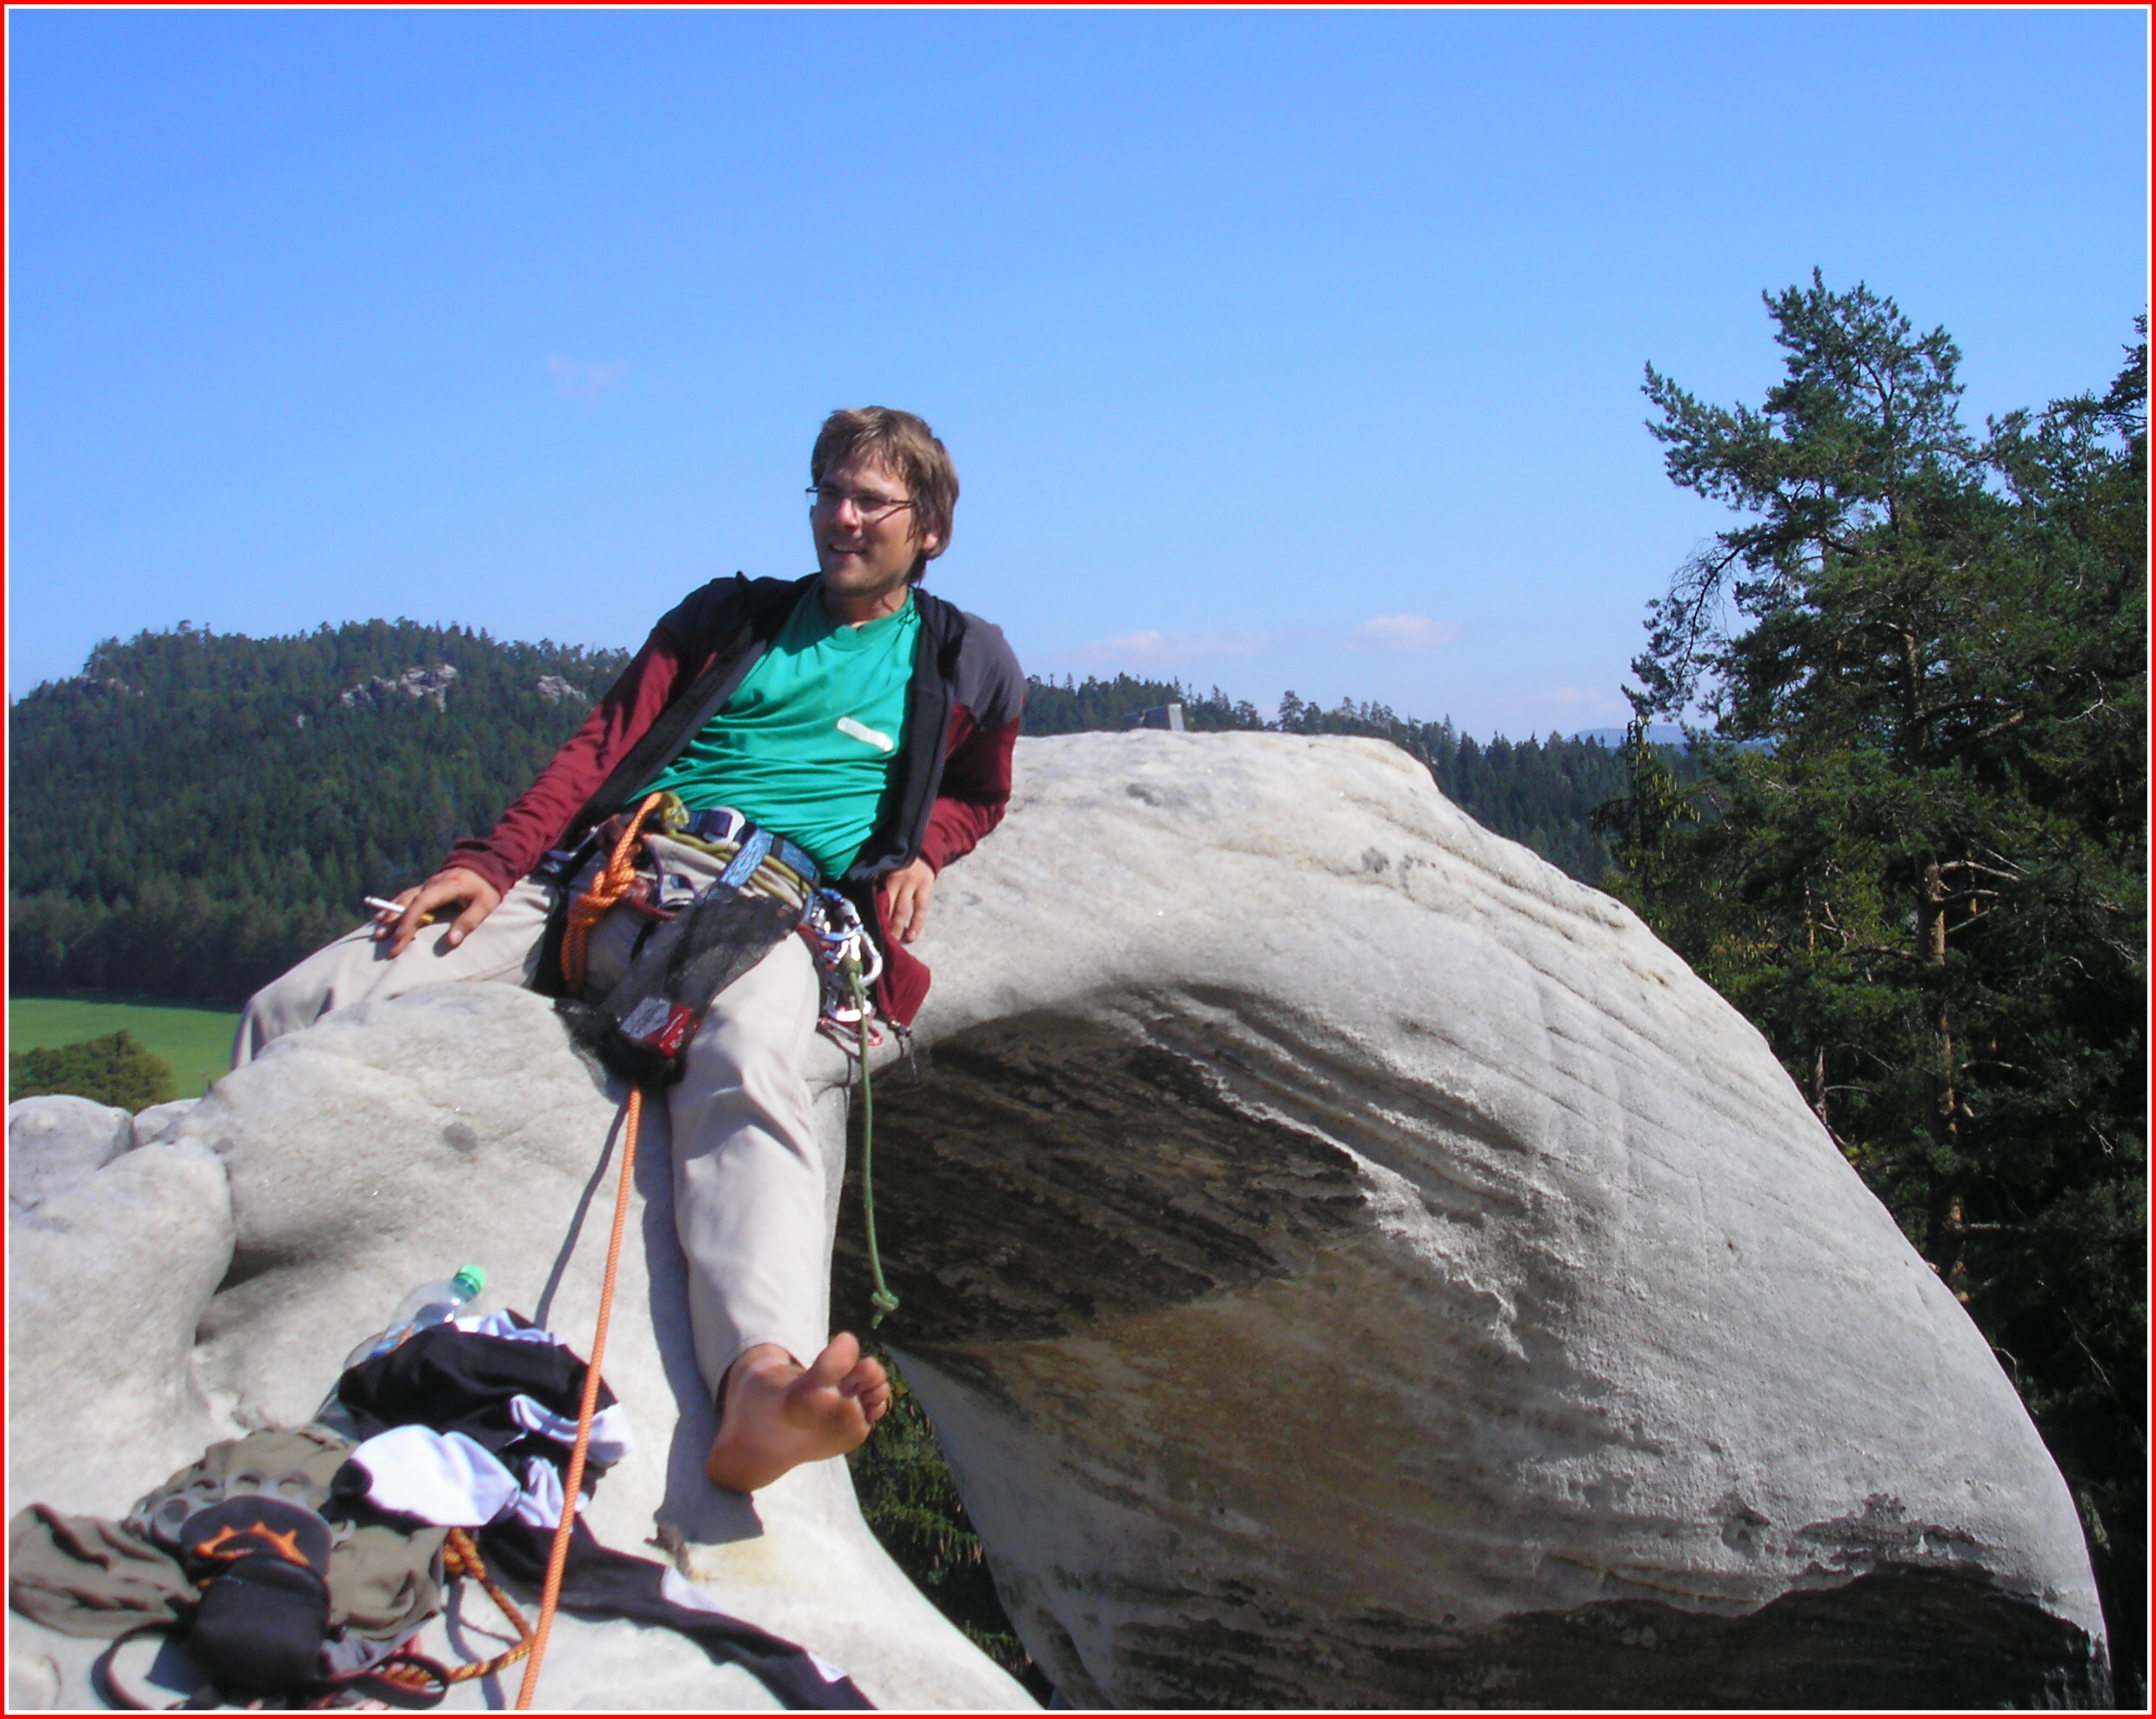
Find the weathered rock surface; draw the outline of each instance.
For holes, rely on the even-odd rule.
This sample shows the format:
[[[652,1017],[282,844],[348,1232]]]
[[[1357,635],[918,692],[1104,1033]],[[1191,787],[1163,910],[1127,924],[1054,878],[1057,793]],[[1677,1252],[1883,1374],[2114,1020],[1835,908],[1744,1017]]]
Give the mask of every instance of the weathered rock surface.
[[[1949,1705],[2091,1701],[2104,1689],[2100,1615],[2071,1499],[1987,1345],[1839,1154],[1756,1032],[1617,904],[1473,825],[1404,754],[1375,742],[1143,732],[1022,743],[1013,810],[997,836],[943,879],[925,953],[937,981],[919,1025],[933,1071],[921,1088],[886,1076],[876,1102],[879,1235],[901,1312],[885,1329],[938,1425],[1019,1630],[1065,1696],[1080,1705]],[[841,1311],[861,1298],[856,1216],[839,1227]]]
[[[938,891],[924,1085],[883,1063],[875,1101],[879,1230],[902,1309],[885,1328],[941,1431],[1015,1621],[1065,1695],[1077,1705],[1912,1706],[2087,1702],[2102,1694],[2101,1619],[2067,1493],[1981,1338],[1839,1156],[1756,1035],[1621,909],[1471,823],[1405,756],[1375,743],[1141,732],[1023,743],[1012,816]],[[305,1416],[342,1356],[409,1284],[471,1257],[495,1274],[488,1298],[589,1332],[611,1189],[594,1171],[611,1113],[538,998],[480,986],[341,1013],[221,1083],[164,1143],[127,1155],[50,1203],[101,1242],[13,1227],[17,1323],[28,1285],[58,1336],[11,1358],[13,1495],[84,1510],[117,1509],[220,1430]],[[593,1526],[629,1549],[664,1522],[719,1602],[842,1663],[886,1705],[1019,1705],[1023,1696],[943,1624],[874,1548],[836,1463],[799,1472],[747,1505],[711,1492],[696,1471],[710,1421],[687,1350],[660,1125],[647,1130],[608,1373],[645,1441],[601,1486]],[[557,1635],[543,1700],[566,1706],[753,1707],[763,1691],[671,1639],[614,1626]],[[72,1703],[86,1654],[15,1622],[22,1689]],[[70,1356],[64,1336],[139,1291],[127,1238],[170,1275],[164,1306]],[[65,1434],[110,1404],[137,1423],[107,1451],[74,1449]],[[858,1323],[858,1215],[840,1223],[839,1323]],[[148,1421],[185,1427],[154,1460]]]
[[[176,1138],[129,1153],[11,1225],[9,1463],[13,1500],[115,1516],[213,1439],[310,1417],[348,1353],[410,1287],[470,1258],[487,1265],[492,1282],[479,1306],[508,1305],[537,1316],[589,1347],[614,1196],[609,1137],[617,1107],[571,1052],[544,1000],[503,986],[450,989],[340,1013],[224,1079],[179,1123]],[[678,1547],[683,1571],[723,1608],[801,1643],[850,1672],[879,1705],[917,1709],[1029,1708],[1025,1693],[950,1626],[886,1557],[860,1519],[843,1462],[806,1467],[750,1502],[715,1491],[699,1470],[714,1425],[689,1349],[681,1256],[673,1237],[664,1108],[646,1114],[604,1375],[630,1409],[639,1442],[602,1482],[588,1519],[604,1543],[652,1557],[655,1535]],[[542,1706],[616,1710],[759,1710],[777,1705],[759,1683],[667,1632],[560,1619],[545,1666]],[[73,1641],[10,1618],[16,1705],[97,1706],[85,1678],[100,1644]],[[455,1660],[500,1650],[489,1602],[467,1596],[458,1620],[431,1624],[420,1646]],[[842,1095],[829,1102],[831,1151],[842,1151]],[[460,1684],[451,1705],[484,1706],[489,1690]]]
[[[190,1363],[197,1317],[226,1272],[234,1233],[224,1171],[200,1142],[176,1142],[133,1149],[9,1221],[8,1455],[10,1484],[23,1502],[44,1502],[87,1514],[120,1516],[151,1484],[196,1457],[211,1439],[231,1436],[203,1394]]]
[[[164,1138],[177,1131],[177,1126],[199,1101],[196,1099],[180,1099],[150,1106],[135,1113],[132,1121],[133,1143],[137,1145],[146,1145]]]
[[[77,1183],[137,1143],[133,1118],[127,1110],[70,1096],[46,1096],[17,1100],[7,1106],[8,1188],[12,1210],[31,1211],[53,1194]]]

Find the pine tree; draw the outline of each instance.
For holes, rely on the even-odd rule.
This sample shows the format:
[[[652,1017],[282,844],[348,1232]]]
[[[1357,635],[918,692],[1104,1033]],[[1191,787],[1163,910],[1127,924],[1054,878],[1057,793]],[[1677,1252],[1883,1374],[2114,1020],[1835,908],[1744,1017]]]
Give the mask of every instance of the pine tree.
[[[1759,409],[1707,407],[1650,366],[1645,388],[1672,480],[1745,516],[1681,569],[1649,618],[1650,647],[1634,664],[1636,728],[1699,703],[1711,717],[1701,783],[1681,793],[1633,746],[1631,794],[1603,816],[1618,844],[1612,886],[1764,1031],[1833,1136],[1990,1338],[2080,1500],[2106,1602],[2123,1696],[2140,1679],[2146,1373],[2144,1056],[2146,331],[2110,390],[1997,422],[1979,443],[1959,423],[1958,350],[1942,329],[1920,336],[1893,303],[1861,286],[1832,293],[1819,277],[1767,300],[1786,372]]]

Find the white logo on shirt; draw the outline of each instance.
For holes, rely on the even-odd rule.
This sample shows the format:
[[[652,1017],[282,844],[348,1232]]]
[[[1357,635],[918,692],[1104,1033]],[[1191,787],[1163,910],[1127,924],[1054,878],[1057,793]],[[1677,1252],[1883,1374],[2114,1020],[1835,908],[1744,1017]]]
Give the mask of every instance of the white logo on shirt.
[[[884,753],[891,753],[895,748],[895,743],[887,736],[868,727],[850,716],[843,716],[838,719],[836,726],[839,731],[864,743]]]

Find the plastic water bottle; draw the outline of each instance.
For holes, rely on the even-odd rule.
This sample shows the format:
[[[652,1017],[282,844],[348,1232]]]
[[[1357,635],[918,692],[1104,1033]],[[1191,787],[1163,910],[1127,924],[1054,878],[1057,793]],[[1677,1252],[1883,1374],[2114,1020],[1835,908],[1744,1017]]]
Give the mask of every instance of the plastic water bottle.
[[[417,1332],[453,1319],[460,1309],[484,1290],[487,1276],[480,1265],[466,1264],[451,1278],[421,1284],[407,1294],[397,1305],[386,1329],[359,1344],[344,1360],[338,1375],[392,1349]],[[334,1385],[311,1420],[346,1437],[357,1439],[357,1431]]]
[[[451,1278],[422,1284],[405,1295],[391,1316],[387,1328],[356,1348],[343,1363],[345,1370],[397,1347],[414,1333],[453,1319],[460,1309],[483,1291],[487,1278],[483,1268],[473,1263],[462,1266]]]

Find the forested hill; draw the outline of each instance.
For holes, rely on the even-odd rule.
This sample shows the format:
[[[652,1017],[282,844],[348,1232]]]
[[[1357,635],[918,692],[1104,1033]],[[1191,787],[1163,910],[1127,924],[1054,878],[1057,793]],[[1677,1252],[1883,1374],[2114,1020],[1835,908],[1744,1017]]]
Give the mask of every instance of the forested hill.
[[[376,622],[264,640],[183,628],[99,645],[77,678],[37,687],[11,709],[10,983],[19,996],[82,988],[230,1005],[360,917],[362,895],[392,893],[427,874],[457,836],[485,830],[544,763],[625,663],[628,653],[499,641],[470,630]],[[1477,743],[1444,723],[1415,723],[1371,704],[1319,710],[1288,694],[1274,725],[1247,704],[1118,675],[1113,681],[1031,683],[1025,729],[1040,734],[1121,727],[1129,712],[1179,699],[1189,726],[1360,733],[1393,739],[1430,766],[1449,795],[1495,830],[1523,840],[1578,877],[1599,881],[1608,854],[1587,820],[1595,805],[1624,793],[1623,764],[1601,745],[1560,740]]]
[[[177,999],[233,1003],[311,949],[358,922],[362,894],[395,890],[426,874],[457,835],[486,828],[574,729],[627,660],[627,653],[497,641],[469,630],[376,622],[267,640],[183,629],[100,645],[78,678],[37,688],[10,710],[10,986],[17,994],[80,987]]]

